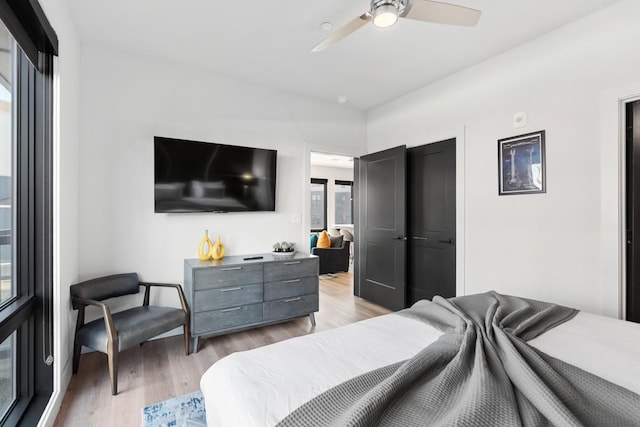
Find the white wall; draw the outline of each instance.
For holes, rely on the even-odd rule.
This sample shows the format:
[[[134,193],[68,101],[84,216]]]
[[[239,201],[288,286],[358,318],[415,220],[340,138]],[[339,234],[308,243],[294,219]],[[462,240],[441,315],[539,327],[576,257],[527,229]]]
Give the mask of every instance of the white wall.
[[[327,226],[331,227],[336,224],[335,217],[335,180],[349,181],[353,181],[354,172],[352,168],[333,167],[316,165],[311,165],[311,178],[322,178],[328,180],[327,187]]]
[[[71,359],[75,314],[70,311],[69,286],[78,280],[78,183],[79,83],[80,43],[65,0],[39,0],[48,19],[57,33],[59,41],[59,56],[54,65],[54,252],[54,393],[38,425],[51,426],[54,422],[71,375]]]
[[[295,241],[300,249],[307,246],[302,223],[292,223],[292,214],[303,214],[305,147],[310,144],[329,144],[348,147],[360,152],[365,150],[366,125],[364,113],[341,106],[300,97],[215,75],[209,72],[181,65],[141,58],[98,46],[83,46],[82,55],[80,177],[80,235],[79,274],[82,279],[118,272],[137,271],[144,280],[183,283],[183,259],[197,257],[197,248],[206,228],[212,238],[219,234],[228,255],[269,252],[274,241]],[[155,214],[153,200],[153,135],[274,149],[278,149],[276,212],[213,214]],[[177,302],[175,296],[166,293],[160,298],[164,303]]]
[[[620,97],[640,93],[640,58],[629,48],[640,36],[637,18],[640,14],[640,2],[631,0],[621,2],[536,40],[373,110],[368,113],[368,151],[373,152],[400,144],[415,146],[454,136],[462,126],[465,130],[464,176],[465,242],[465,294],[493,289],[506,293],[554,301],[597,313],[618,317],[620,296],[619,181],[617,102],[611,88],[623,85],[632,93],[618,93]],[[497,196],[497,139],[546,129],[547,194],[511,196]],[[512,128],[512,116],[519,111],[527,112],[529,123],[524,129]]]

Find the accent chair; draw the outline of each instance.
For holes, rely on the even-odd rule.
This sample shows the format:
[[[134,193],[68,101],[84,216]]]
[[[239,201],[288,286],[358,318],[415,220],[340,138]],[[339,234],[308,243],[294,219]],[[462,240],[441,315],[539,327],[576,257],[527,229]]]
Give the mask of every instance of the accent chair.
[[[117,394],[118,353],[128,348],[144,342],[156,336],[182,326],[184,335],[186,355],[189,355],[189,336],[190,312],[181,286],[177,284],[153,283],[139,282],[137,273],[127,273],[101,277],[75,284],[70,287],[71,300],[73,308],[78,310],[73,356],[73,375],[78,372],[82,345],[107,354],[112,396]],[[175,288],[179,297],[181,308],[149,305],[151,287]],[[123,297],[127,295],[138,294],[142,285],[145,289],[142,305],[112,313],[108,305],[101,301],[116,297]],[[98,307],[101,311],[102,317],[85,324],[85,309],[88,305]]]

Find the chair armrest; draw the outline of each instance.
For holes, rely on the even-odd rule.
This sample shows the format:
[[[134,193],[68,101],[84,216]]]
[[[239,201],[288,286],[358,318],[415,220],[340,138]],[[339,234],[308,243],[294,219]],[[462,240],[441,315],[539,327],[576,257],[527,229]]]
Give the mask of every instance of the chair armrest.
[[[338,247],[322,248],[315,247],[312,251],[313,254],[318,253],[330,251],[342,250]]]
[[[348,246],[344,244],[342,246],[338,247],[320,248],[316,247],[312,249],[312,254],[327,253],[336,253],[339,251],[345,251],[345,248],[348,248]]]
[[[177,290],[181,304],[183,310],[188,314],[190,313],[182,287],[180,284],[161,283],[145,282],[140,282],[139,284],[145,287],[145,291],[143,305],[149,306],[150,292],[150,287],[163,287],[174,288]]]
[[[118,338],[117,335],[109,307],[104,303],[99,301],[73,296],[72,298],[78,303],[83,305],[81,308],[82,312],[82,317],[84,320],[84,305],[92,305],[101,308],[102,311],[106,329],[108,333],[108,339],[111,341],[117,342]],[[82,325],[78,324],[76,328],[78,328]]]
[[[108,312],[109,310],[108,306],[104,303],[99,301],[73,296],[72,299],[81,304],[86,305],[90,305],[98,307],[103,309],[104,312],[105,308]]]

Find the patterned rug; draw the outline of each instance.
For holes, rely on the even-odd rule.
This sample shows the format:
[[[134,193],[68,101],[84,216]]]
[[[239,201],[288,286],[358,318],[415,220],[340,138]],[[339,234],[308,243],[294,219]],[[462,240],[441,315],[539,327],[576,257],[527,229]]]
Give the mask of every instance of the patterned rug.
[[[172,398],[143,408],[142,427],[199,427],[206,426],[206,415],[203,394],[199,391]]]

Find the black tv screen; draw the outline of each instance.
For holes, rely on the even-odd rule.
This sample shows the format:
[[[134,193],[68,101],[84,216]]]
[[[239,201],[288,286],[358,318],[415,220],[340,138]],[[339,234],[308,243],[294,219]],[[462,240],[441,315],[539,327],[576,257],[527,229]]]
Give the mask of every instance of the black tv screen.
[[[192,141],[155,136],[154,141],[155,189],[155,213],[190,212],[220,212],[275,211],[276,169],[277,151],[265,149]]]

